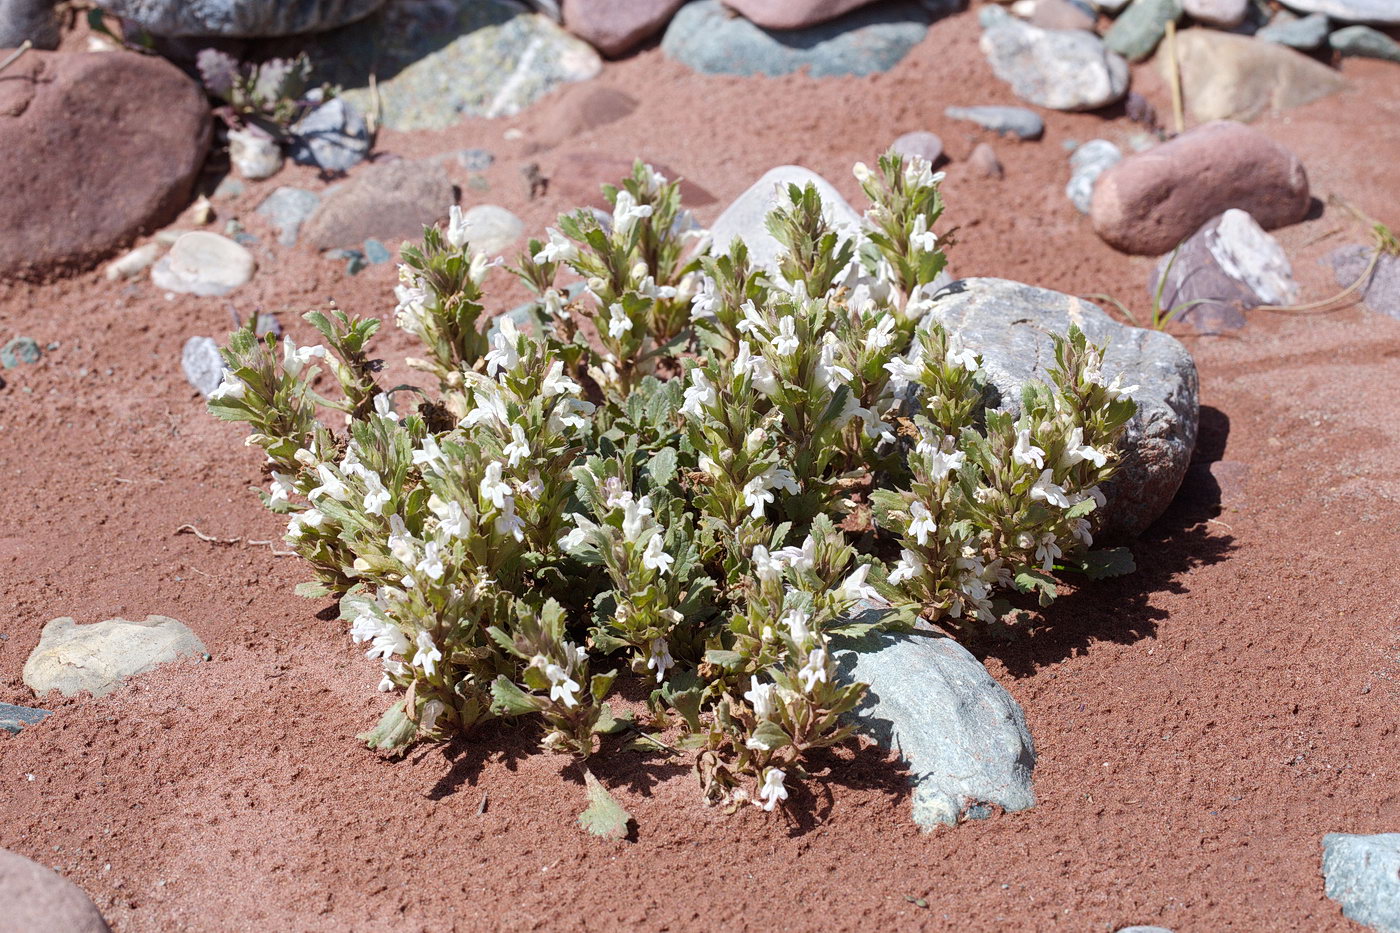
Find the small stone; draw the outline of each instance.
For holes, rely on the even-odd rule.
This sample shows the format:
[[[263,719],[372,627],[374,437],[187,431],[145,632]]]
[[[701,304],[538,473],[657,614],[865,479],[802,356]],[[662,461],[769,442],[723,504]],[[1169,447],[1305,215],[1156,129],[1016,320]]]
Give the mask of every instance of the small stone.
[[[1099,177],[1105,170],[1122,160],[1122,153],[1118,146],[1108,140],[1094,139],[1078,147],[1070,157],[1071,177],[1065,188],[1066,195],[1080,213],[1088,214],[1094,187]]]
[[[1393,0],[1287,0],[1286,6],[1307,13],[1322,13],[1337,21],[1353,23],[1367,23],[1386,26],[1400,25],[1400,5]]]
[[[389,243],[421,239],[423,227],[444,219],[455,198],[452,184],[441,164],[431,160],[400,160],[373,164],[325,195],[316,210],[303,227],[302,236],[307,243],[319,249],[342,247],[355,248],[371,237]]]
[[[873,0],[728,0],[727,5],[752,22],[765,29],[776,30],[791,30],[807,28],[829,21],[867,4]]]
[[[281,149],[275,140],[258,130],[247,129],[243,130],[230,130],[228,134],[230,160],[235,170],[243,177],[250,180],[262,180],[276,174],[282,168],[284,157]]]
[[[779,76],[806,69],[813,78],[888,72],[926,35],[930,15],[916,3],[900,0],[862,7],[835,20],[807,28],[777,33],[770,32],[746,19],[732,16],[718,0],[697,0],[680,7],[661,43],[665,55],[703,74],[756,75]]]
[[[1270,23],[1255,34],[1255,38],[1262,41],[1267,41],[1305,51],[1312,51],[1323,45],[1327,40],[1330,29],[1330,22],[1326,14],[1316,13],[1300,18],[1280,11]]]
[[[363,254],[365,261],[370,264],[379,264],[390,262],[393,257],[391,251],[379,240],[371,238],[365,241],[364,245]]]
[[[230,200],[242,196],[246,191],[246,183],[230,174],[223,177],[212,194],[213,200]]]
[[[201,194],[191,207],[190,217],[193,223],[198,226],[207,226],[213,221],[215,214],[212,204],[206,196]]]
[[[485,149],[475,148],[460,149],[456,154],[456,159],[461,166],[471,172],[484,172],[496,161],[494,155]]]
[[[473,206],[463,213],[463,224],[468,242],[474,251],[479,250],[493,257],[499,255],[520,239],[525,230],[524,223],[515,215],[505,208],[495,205],[486,204]]]
[[[1131,91],[1125,98],[1125,112],[1129,119],[1150,129],[1157,129],[1159,125],[1158,117],[1155,107],[1143,95]]]
[[[988,144],[984,142],[976,145],[973,149],[968,160],[969,165],[982,175],[986,177],[1000,179],[1004,173],[1003,168],[993,148]]]
[[[999,7],[983,6],[979,15],[985,29],[979,44],[998,78],[1008,83],[1017,96],[1033,104],[1055,110],[1076,111],[1097,109],[1120,100],[1126,94],[1129,76],[1127,63],[1116,53],[1106,48],[1096,35],[1084,31],[1047,30],[1016,20]]]
[[[5,703],[0,703],[0,729],[16,735],[27,725],[36,724],[51,715],[51,711]]]
[[[1133,154],[1103,173],[1095,187],[1090,212],[1096,232],[1107,242],[1123,252],[1142,255],[1163,255],[1200,228],[1206,221],[1235,206],[1249,212],[1264,229],[1273,229],[1303,220],[1310,206],[1308,177],[1297,157],[1268,137],[1240,123],[1224,121],[1202,125],[1145,152]]]
[[[12,339],[0,347],[0,366],[6,369],[15,368],[24,364],[35,364],[39,362],[42,354],[38,343],[30,337],[19,336]]]
[[[1181,0],[1133,0],[1114,22],[1104,37],[1104,44],[1131,62],[1138,62],[1150,56],[1165,35],[1167,24],[1176,22],[1182,15]]]
[[[1010,134],[1024,140],[1038,139],[1044,132],[1044,122],[1039,115],[1025,108],[1000,106],[982,106],[960,107],[952,106],[945,108],[944,115],[949,118],[972,122],[1003,136]]]
[[[1400,62],[1400,43],[1374,28],[1362,25],[1354,25],[1333,32],[1329,38],[1329,46],[1345,57],[1361,57],[1379,59],[1394,62]]]
[[[133,278],[149,267],[159,256],[161,246],[157,243],[149,243],[130,251],[108,264],[104,271],[105,278],[109,281]]]
[[[562,22],[567,30],[590,44],[606,56],[615,57],[622,55],[663,30],[685,0],[629,0],[622,2],[615,0],[562,0]]]
[[[794,184],[804,188],[809,182],[815,186],[824,206],[824,214],[840,234],[847,237],[855,237],[861,228],[862,218],[826,179],[803,167],[788,165],[771,169],[727,206],[710,227],[714,254],[726,253],[734,239],[741,239],[748,245],[750,261],[756,266],[773,271],[777,270],[777,260],[782,247],[766,228],[766,217],[782,197],[785,203],[787,186]]]
[[[181,358],[181,368],[188,382],[207,399],[222,383],[225,370],[224,362],[219,353],[219,346],[212,338],[201,336],[189,337],[183,347]]]
[[[922,131],[915,131],[899,136],[890,147],[906,159],[914,157],[921,158],[936,166],[942,157],[943,145],[941,138],[932,132]]]
[[[79,625],[71,618],[56,618],[45,625],[39,643],[25,663],[22,674],[24,683],[39,697],[55,689],[67,697],[86,691],[97,697],[115,690],[126,678],[147,672],[160,665],[187,657],[203,658],[208,652],[202,641],[182,621],[151,614],[143,621],[112,619],[89,625]]]
[[[281,245],[290,247],[296,244],[301,227],[315,212],[321,201],[321,196],[310,190],[287,186],[276,189],[259,204],[255,212],[267,218],[278,232],[278,241]]]
[[[54,0],[0,0],[0,49],[16,49],[26,41],[31,42],[34,48],[46,50],[57,49],[60,39],[60,25],[55,10]]]
[[[1036,0],[1033,11],[1029,18],[1031,24],[1044,29],[1093,31],[1098,20],[1093,9],[1070,0]]]
[[[1299,52],[1279,44],[1208,29],[1194,28],[1179,32],[1176,45],[1183,93],[1191,115],[1200,122],[1224,119],[1247,121],[1311,102],[1349,87],[1345,79],[1332,69]],[[1160,71],[1166,76],[1168,67],[1163,56]]]
[[[1244,22],[1249,6],[1249,0],[1182,0],[1182,5],[1185,13],[1197,21],[1214,26],[1226,28],[1237,26]]]
[[[29,933],[110,933],[108,926],[87,894],[79,887],[47,868],[8,850],[0,849],[0,903],[5,905],[4,925],[7,930]]]
[[[1379,256],[1367,282],[1362,285],[1357,292],[1367,307],[1374,311],[1396,318],[1400,318],[1400,256],[1384,253]],[[1343,288],[1349,288],[1357,281],[1370,265],[1375,250],[1374,246],[1354,245],[1340,248],[1328,256],[1327,260],[1333,267],[1336,283]]]
[[[281,337],[283,330],[279,320],[275,314],[267,313],[260,313],[256,316],[254,334],[260,337],[270,335],[277,337]]]
[[[167,291],[205,296],[224,296],[251,280],[256,268],[255,258],[245,247],[230,239],[211,232],[196,231],[182,234],[176,240],[169,253],[155,264],[151,273],[152,280],[157,287]]]
[[[327,172],[344,172],[364,160],[369,153],[371,143],[367,126],[359,110],[342,97],[337,97],[313,110],[291,127],[292,141],[291,157],[298,164],[315,166]]]
[[[1330,833],[1323,837],[1322,871],[1327,896],[1341,905],[1345,917],[1382,933],[1397,933],[1400,929],[1400,833],[1365,835]]]

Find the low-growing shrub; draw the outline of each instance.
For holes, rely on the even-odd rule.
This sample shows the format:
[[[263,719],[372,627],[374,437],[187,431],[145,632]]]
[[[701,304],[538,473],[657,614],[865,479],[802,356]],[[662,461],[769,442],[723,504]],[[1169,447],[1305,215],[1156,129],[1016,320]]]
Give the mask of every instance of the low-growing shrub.
[[[435,390],[381,386],[367,346],[380,322],[313,310],[305,317],[325,338],[325,348],[236,331],[224,353],[229,374],[209,406],[222,419],[247,422],[268,459],[270,490],[258,490],[268,508],[289,515],[288,542],[317,572],[304,594],[338,593],[352,638],[383,664],[382,689],[401,696],[365,739],[379,750],[450,736],[496,716],[533,716],[542,723],[544,745],[586,759],[621,731],[662,751],[694,750],[706,798],[778,807],[814,750],[845,739],[866,685],[840,682],[832,653],[840,637],[929,623],[963,634],[1010,611],[998,589],[1054,598],[1056,571],[1105,563],[1086,549],[1134,402],[1101,375],[1101,351],[1076,330],[1057,338],[1050,382],[1026,388],[1019,417],[988,408],[979,357],[932,319],[935,280],[944,267],[939,180],[926,162],[890,154],[855,172],[872,205],[858,243],[829,223],[814,186],[787,188],[767,225],[783,248],[776,273],[755,266],[742,240],[717,253],[680,203],[679,187],[640,162],[621,186],[604,188],[613,211],[568,213],[510,269],[538,296],[526,310],[489,320],[481,288],[494,266],[466,243],[459,214],[402,252],[396,324],[420,338],[425,354],[407,363],[436,381]],[[649,687],[648,713],[626,717],[605,702],[624,668]],[[335,378],[336,398],[316,391],[322,366]],[[337,432],[318,413],[339,410],[348,427]]]

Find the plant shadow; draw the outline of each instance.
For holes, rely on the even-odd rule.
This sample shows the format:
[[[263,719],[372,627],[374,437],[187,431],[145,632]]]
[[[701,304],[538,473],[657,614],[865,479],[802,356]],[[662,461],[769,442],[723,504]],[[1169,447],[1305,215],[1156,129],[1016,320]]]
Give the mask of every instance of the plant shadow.
[[[1221,511],[1222,488],[1210,467],[1223,457],[1230,426],[1229,416],[1216,408],[1201,406],[1197,445],[1181,487],[1166,511],[1140,537],[1129,543],[1138,570],[1122,577],[1098,581],[1085,581],[1041,611],[1037,620],[1009,640],[986,636],[971,640],[966,646],[981,660],[992,656],[1002,662],[1013,677],[1029,677],[1042,667],[1086,654],[1097,641],[1129,644],[1156,635],[1157,624],[1169,614],[1151,603],[1155,593],[1189,593],[1185,576],[1195,568],[1224,562],[1236,548],[1235,540],[1223,524],[1214,521]]]
[[[835,804],[834,785],[856,792],[875,792],[883,796],[882,810],[892,808],[908,814],[912,790],[911,777],[906,763],[895,753],[871,742],[864,744],[855,735],[835,746],[810,752],[805,762],[806,770],[817,779],[790,783],[788,806],[783,809],[790,837],[800,837],[816,829],[830,818]],[[851,803],[850,795],[843,795],[843,802]]]

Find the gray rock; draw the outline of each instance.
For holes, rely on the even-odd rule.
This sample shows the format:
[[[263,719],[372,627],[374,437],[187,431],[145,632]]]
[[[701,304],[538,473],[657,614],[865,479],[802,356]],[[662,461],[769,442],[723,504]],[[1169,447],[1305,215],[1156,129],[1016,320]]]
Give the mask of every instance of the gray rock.
[[[792,183],[802,187],[809,183],[814,184],[823,203],[825,217],[845,236],[853,236],[860,228],[862,218],[828,181],[810,170],[798,166],[788,165],[771,169],[727,206],[711,226],[709,231],[716,254],[726,252],[734,239],[743,239],[749,248],[750,260],[756,265],[775,272],[782,247],[766,228],[766,216],[782,198],[785,203],[787,186]]]
[[[1329,38],[1329,45],[1343,56],[1372,58],[1396,62],[1400,62],[1400,44],[1382,32],[1364,25],[1356,25],[1334,31]]]
[[[1182,6],[1186,14],[1198,21],[1214,26],[1227,28],[1238,26],[1244,22],[1249,8],[1249,0],[1182,0]]]
[[[327,172],[344,172],[365,159],[370,151],[371,143],[366,122],[358,109],[341,97],[337,97],[311,111],[290,128],[293,139],[291,158],[298,164],[315,166]]]
[[[981,142],[974,147],[968,158],[968,164],[985,177],[999,179],[1003,177],[1004,170],[993,148],[985,142]]]
[[[1032,25],[1047,29],[1075,29],[1093,31],[1097,21],[1097,14],[1090,6],[1071,0],[1035,0],[1034,8],[1028,20]]]
[[[1116,102],[1126,94],[1129,76],[1127,63],[1117,54],[1107,49],[1096,35],[1078,30],[1045,30],[1017,20],[997,6],[984,6],[979,15],[985,30],[979,43],[997,76],[1010,85],[1017,96],[1031,103],[1050,109],[1070,111],[1091,110]]]
[[[377,264],[389,262],[393,259],[393,255],[383,243],[376,239],[370,238],[365,241],[363,251],[364,260],[369,264]]]
[[[276,189],[260,203],[255,212],[268,218],[278,232],[278,241],[282,246],[295,246],[301,226],[313,215],[321,200],[320,195],[312,191],[288,186],[284,186]]]
[[[1039,115],[1025,108],[1000,106],[983,106],[961,107],[946,107],[944,113],[947,118],[970,121],[1004,136],[1010,134],[1022,139],[1037,139],[1044,133],[1044,121]]]
[[[51,714],[51,711],[5,703],[0,703],[0,729],[13,734],[19,733],[24,726],[38,723]]]
[[[1270,23],[1255,34],[1257,39],[1283,45],[1300,50],[1309,51],[1319,48],[1327,39],[1330,28],[1330,22],[1326,14],[1316,13],[1300,18],[1280,12]]]
[[[221,179],[211,196],[213,200],[231,200],[242,196],[247,191],[247,185],[240,179],[230,174]]]
[[[501,0],[437,0],[428,2],[390,4],[382,12],[352,26],[316,39],[307,49],[318,66],[318,75],[345,89],[339,96],[364,112],[373,112],[377,101],[369,86],[371,73],[376,74],[380,125],[396,130],[442,129],[460,122],[463,116],[493,118],[514,115],[564,84],[593,78],[601,71],[602,60],[592,46],[569,34],[548,18]]]
[[[210,396],[222,382],[225,369],[224,362],[219,353],[219,346],[212,338],[201,336],[189,337],[183,347],[181,357],[181,368],[188,382],[206,398]]]
[[[56,49],[60,38],[59,22],[54,10],[55,0],[0,0],[0,49],[11,49],[19,47],[28,39],[36,48],[49,50]]]
[[[1107,380],[1121,374],[1124,385],[1138,385],[1131,395],[1139,407],[1122,440],[1123,462],[1119,472],[1106,492],[1108,502],[1103,527],[1108,533],[1138,535],[1167,508],[1184,478],[1196,440],[1198,425],[1198,384],[1195,363],[1183,344],[1164,332],[1118,324],[1097,306],[1076,297],[1006,280],[973,277],[955,282],[936,296],[931,314],[983,357],[985,370],[1005,409],[1019,414],[1020,388],[1032,379],[1042,379],[1053,362],[1049,332],[1066,333],[1071,322],[1077,324],[1093,343],[1107,343],[1102,373]]]
[[[1205,28],[1190,28],[1178,33],[1176,46],[1182,87],[1189,113],[1202,123],[1222,119],[1251,121],[1263,115],[1301,106],[1349,87],[1339,72],[1300,52],[1275,43]],[[1166,56],[1159,56],[1159,72],[1168,74]]]
[[[463,168],[473,172],[482,172],[488,169],[495,161],[494,155],[487,150],[478,148],[468,148],[460,150],[455,153],[456,160]]]
[[[1400,319],[1400,256],[1382,253],[1368,279],[1358,290],[1359,294],[1366,306],[1373,310]],[[1365,273],[1374,252],[1374,247],[1355,245],[1340,248],[1332,253],[1327,261],[1333,266],[1336,283],[1343,288],[1350,287]]]
[[[24,665],[22,679],[39,697],[55,689],[67,697],[86,691],[97,697],[115,690],[125,678],[148,672],[160,665],[188,657],[203,657],[208,653],[204,644],[183,622],[163,616],[151,615],[141,621],[113,619],[90,625],[77,625],[72,618],[57,618],[45,625],[38,644]]]
[[[936,165],[942,157],[943,145],[941,138],[932,132],[922,131],[915,131],[901,135],[890,145],[893,150],[906,158],[916,157],[924,159],[932,165]]]
[[[1094,139],[1078,147],[1070,156],[1071,178],[1065,189],[1066,195],[1080,213],[1088,215],[1094,186],[1102,172],[1124,158],[1118,146],[1108,140]]]
[[[22,335],[11,339],[0,347],[0,367],[7,369],[15,368],[24,364],[36,364],[40,359],[42,354],[39,345],[34,339]]]
[[[1369,23],[1380,25],[1400,25],[1400,5],[1393,0],[1286,0],[1286,6],[1305,13],[1323,13],[1336,20],[1344,22]]]
[[[358,248],[365,240],[373,238],[395,245],[406,239],[418,240],[424,227],[446,217],[455,197],[453,186],[442,165],[432,160],[400,160],[370,165],[325,195],[315,212],[303,227],[302,238],[317,249]]]
[[[280,146],[271,137],[254,130],[230,130],[228,136],[230,160],[234,168],[242,177],[252,180],[262,180],[276,174],[282,167],[284,159]]]
[[[877,633],[843,643],[836,655],[839,682],[865,682],[870,685],[863,703],[852,714],[861,731],[898,754],[908,765],[913,786],[912,807],[914,822],[927,830],[992,815],[993,807],[1012,813],[1030,808],[1036,803],[1031,779],[1036,753],[1021,708],[976,658],[954,640],[925,632],[912,634]]]
[[[903,58],[926,34],[930,15],[919,4],[901,0],[864,7],[825,23],[802,29],[778,32],[763,29],[743,18],[732,17],[718,0],[700,0],[684,5],[674,17],[662,41],[663,52],[700,73],[779,76],[807,68],[813,77],[861,75],[887,71]]]
[[[1400,833],[1365,835],[1330,833],[1323,837],[1322,869],[1327,896],[1341,905],[1345,916],[1355,922],[1372,928],[1380,933],[1400,933]]]
[[[251,38],[292,35],[333,29],[366,16],[384,4],[385,0],[100,0],[99,5],[111,13],[131,21],[157,36]]]
[[[1165,34],[1167,24],[1178,20],[1182,14],[1181,0],[1135,0],[1122,12],[1104,36],[1104,44],[1131,62],[1141,61],[1151,55]]]
[[[1165,310],[1181,307],[1177,317],[1204,333],[1219,333],[1245,326],[1244,311],[1263,305],[1286,305],[1296,302],[1299,293],[1288,258],[1277,241],[1262,229],[1247,211],[1232,209],[1211,220],[1181,245],[1174,258],[1168,254],[1159,261],[1148,290],[1155,297],[1161,284],[1161,307]]]
[[[473,250],[483,251],[492,256],[499,255],[521,238],[525,229],[523,221],[508,210],[496,205],[484,204],[474,206],[463,213],[463,222],[467,239]]]
[[[6,930],[28,933],[109,933],[109,927],[86,893],[76,885],[47,868],[8,850],[0,849],[0,904],[5,905],[4,926]]]
[[[182,234],[176,239],[169,253],[155,264],[150,274],[156,287],[169,291],[204,296],[224,296],[249,281],[257,268],[254,257],[244,246],[225,237],[206,231],[195,231]]]

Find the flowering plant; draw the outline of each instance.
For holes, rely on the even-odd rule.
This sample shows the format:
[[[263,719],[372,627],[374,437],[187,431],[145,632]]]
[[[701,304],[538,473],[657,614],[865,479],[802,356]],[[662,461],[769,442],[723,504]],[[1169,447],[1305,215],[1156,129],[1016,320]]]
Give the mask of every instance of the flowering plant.
[[[1123,429],[1136,407],[1118,381],[1104,382],[1101,351],[1076,329],[1056,338],[1050,382],[1026,387],[1019,416],[987,408],[979,358],[933,317],[948,238],[934,233],[944,206],[928,163],[891,154],[855,172],[872,204],[860,236],[843,236],[829,221],[814,186],[787,188],[767,224],[782,249],[774,269],[758,267],[741,240],[718,253],[680,203],[679,186],[642,164],[606,195],[614,210],[567,214],[510,269],[537,296],[486,330],[482,285],[494,266],[466,242],[460,212],[402,253],[396,322],[426,347],[409,365],[436,378],[436,392],[380,386],[366,348],[380,322],[315,311],[306,316],[326,345],[308,348],[239,330],[224,351],[229,373],[209,406],[219,418],[247,422],[269,461],[268,507],[289,515],[288,542],[316,571],[304,594],[337,593],[352,638],[383,664],[382,689],[400,696],[365,740],[383,750],[447,736],[494,717],[531,716],[542,722],[544,745],[587,759],[623,730],[664,754],[694,753],[706,798],[778,808],[811,766],[810,751],[844,740],[866,685],[842,681],[834,661],[842,638],[885,626],[938,625],[961,634],[1010,611],[997,589],[1054,598],[1059,570],[1110,571],[1114,563],[1087,551]],[[587,772],[593,803],[584,820],[594,831],[616,835],[627,816]],[[646,710],[622,712],[607,701],[624,668],[651,689]],[[342,411],[349,427],[338,434],[318,417],[325,408]],[[314,389],[323,366],[341,391],[332,399]],[[560,274],[577,275],[582,288],[560,285]]]

